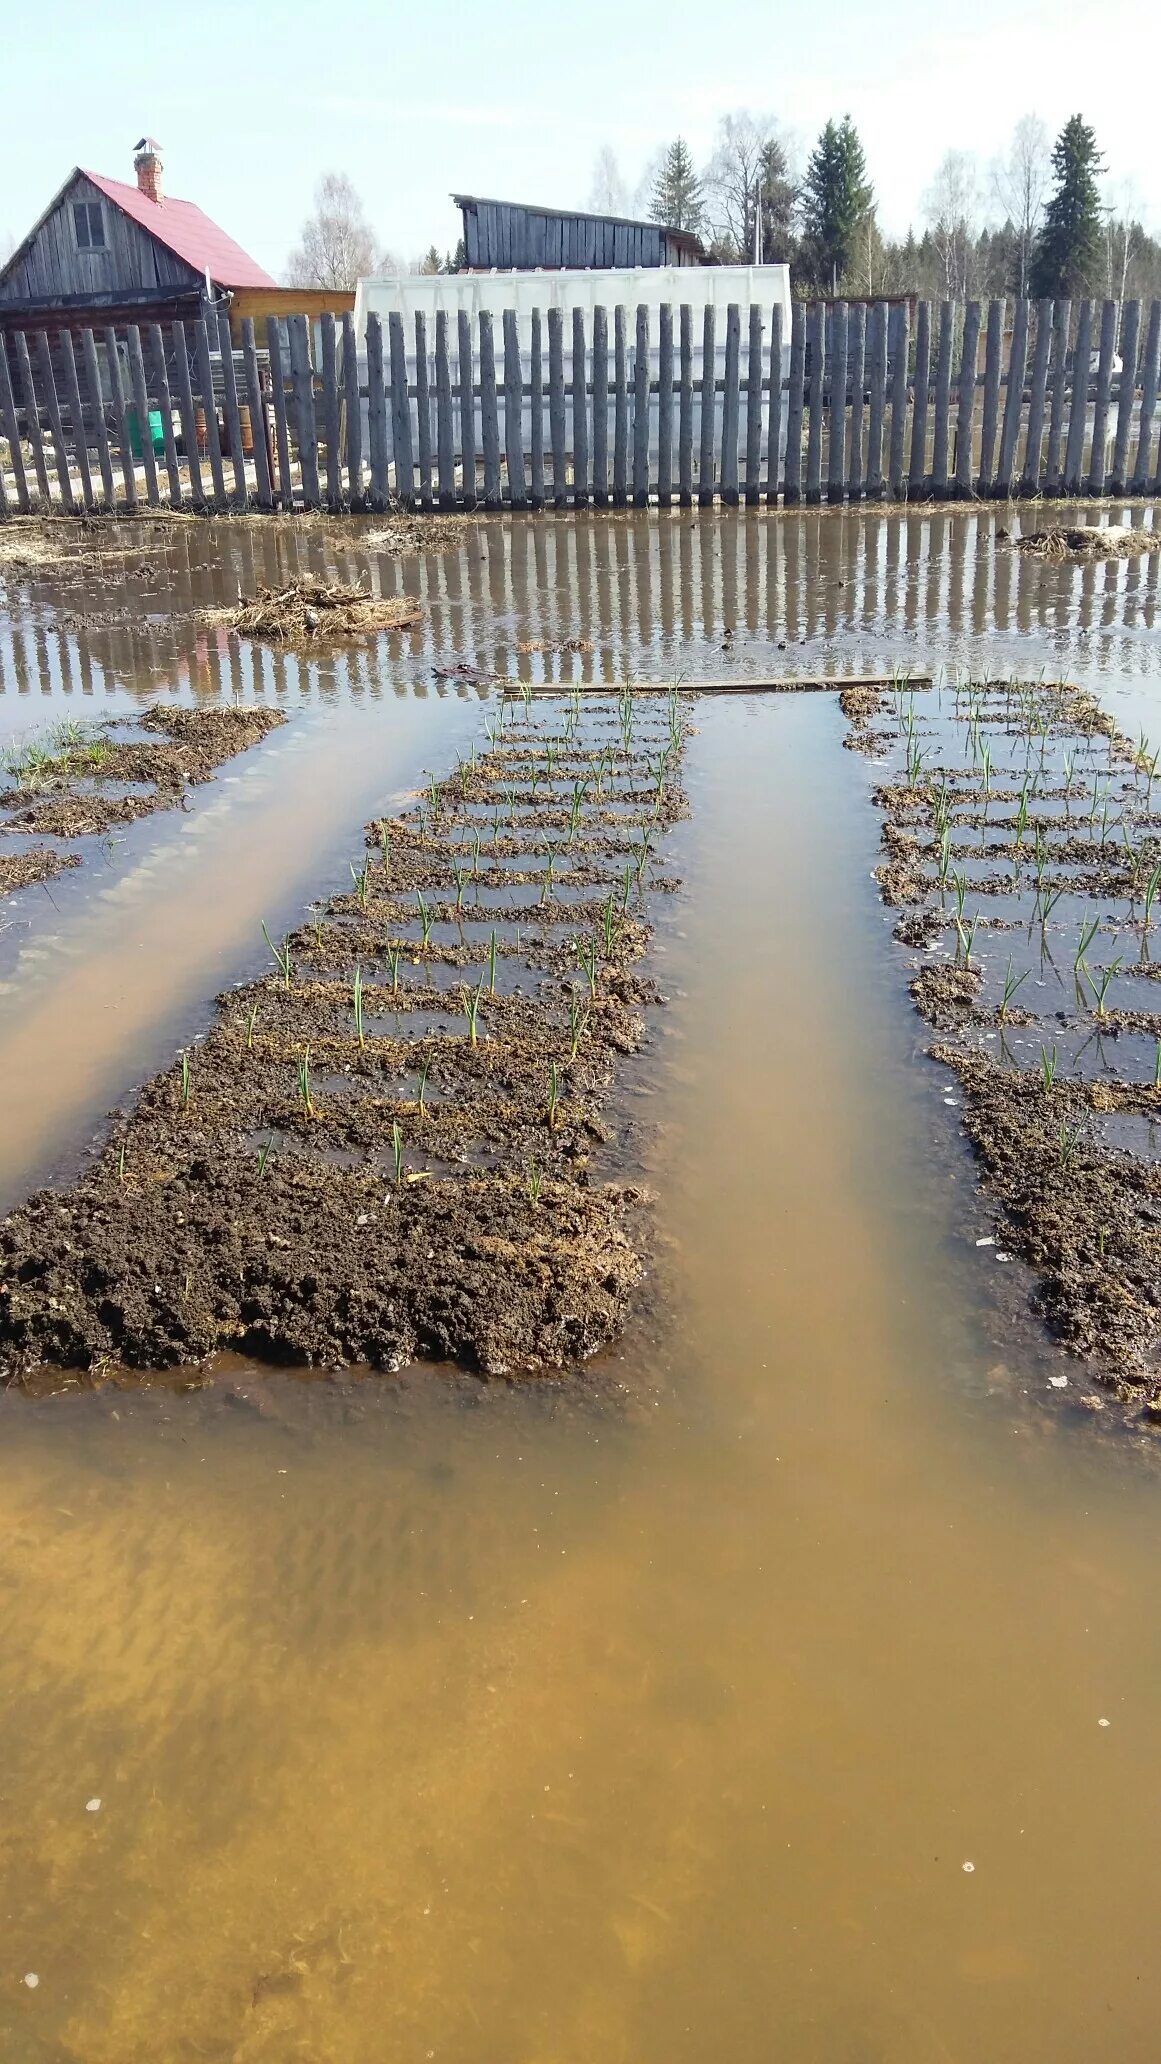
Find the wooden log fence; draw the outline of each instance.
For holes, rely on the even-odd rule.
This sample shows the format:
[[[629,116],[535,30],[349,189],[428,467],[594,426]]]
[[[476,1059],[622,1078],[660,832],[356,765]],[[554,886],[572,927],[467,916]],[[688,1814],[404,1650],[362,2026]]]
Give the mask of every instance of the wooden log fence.
[[[692,304],[535,311],[451,316],[370,316],[361,338],[350,315],[310,325],[305,315],[242,325],[239,345],[221,308],[194,322],[0,333],[0,518],[50,509],[72,514],[166,506],[182,510],[340,511],[747,506],[1161,494],[1161,301],[1015,301],[794,303],[788,327],[781,306]]]

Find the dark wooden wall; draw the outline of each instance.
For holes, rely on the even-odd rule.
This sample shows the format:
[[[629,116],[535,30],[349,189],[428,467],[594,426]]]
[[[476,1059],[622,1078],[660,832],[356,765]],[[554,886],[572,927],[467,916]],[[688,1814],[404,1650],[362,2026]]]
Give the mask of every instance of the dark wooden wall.
[[[0,307],[23,304],[43,308],[71,299],[82,299],[94,307],[128,293],[197,289],[201,276],[126,215],[82,174],[76,175],[29,245],[0,283]],[[101,202],[107,246],[102,250],[78,250],[72,212],[74,201]]]
[[[467,265],[473,269],[652,268],[693,262],[686,240],[674,238],[660,225],[624,222],[597,215],[561,214],[520,205],[478,200],[463,208]]]

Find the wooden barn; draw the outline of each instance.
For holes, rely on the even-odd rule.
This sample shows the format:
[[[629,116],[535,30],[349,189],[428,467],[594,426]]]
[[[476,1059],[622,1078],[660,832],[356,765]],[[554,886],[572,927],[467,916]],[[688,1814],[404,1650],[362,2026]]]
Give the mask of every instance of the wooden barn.
[[[134,186],[76,167],[0,272],[0,329],[95,325],[198,318],[207,302],[220,301],[240,288],[274,288],[274,280],[193,203],[168,196],[163,191],[160,147],[148,136],[136,145]]]
[[[452,198],[462,213],[467,270],[495,270],[630,269],[700,265],[709,262],[703,245],[695,233],[645,221],[599,214],[543,208],[455,193]]]

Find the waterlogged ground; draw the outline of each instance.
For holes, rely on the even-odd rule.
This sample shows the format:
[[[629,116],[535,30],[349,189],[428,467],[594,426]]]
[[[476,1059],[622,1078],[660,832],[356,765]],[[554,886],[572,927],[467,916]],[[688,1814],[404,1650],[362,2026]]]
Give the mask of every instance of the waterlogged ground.
[[[1078,1409],[1081,1372],[1022,1317],[1032,1278],[977,1244],[989,1210],[906,988],[912,972],[879,901],[880,822],[835,697],[703,700],[683,774],[692,812],[672,838],[684,889],[664,902],[650,964],[669,1000],[623,1088],[656,1199],[659,1298],[583,1381],[515,1390],[429,1372],[323,1381],[227,1365],[215,1387],[0,1400],[5,1466],[0,1487],[1,2051],[20,2060],[624,2060],[796,2057],[819,2063],[1152,2059],[1161,2000],[1151,1901],[1161,1819],[1153,1773],[1161,1698],[1152,1561],[1159,1484],[1152,1436]],[[1156,558],[1078,569],[1016,564],[984,515],[481,527],[444,559],[361,559],[352,533],[188,526],[115,587],[22,585],[0,626],[0,729],[15,735],[77,711],[116,715],[159,696],[270,699],[292,720],[169,818],[161,812],[2,911],[0,1162],[6,1203],[79,1166],[104,1112],[209,1025],[215,990],[263,973],[262,918],[279,938],[313,896],[348,886],[363,824],[480,737],[482,689],[433,669],[724,679],[926,665],[1068,675],[1097,691],[1127,731],[1161,730],[1155,675]],[[270,659],[162,617],[162,589],[207,608],[291,566],[291,559],[422,595],[425,625],[359,658]],[[594,654],[518,654],[519,644],[578,635]]]

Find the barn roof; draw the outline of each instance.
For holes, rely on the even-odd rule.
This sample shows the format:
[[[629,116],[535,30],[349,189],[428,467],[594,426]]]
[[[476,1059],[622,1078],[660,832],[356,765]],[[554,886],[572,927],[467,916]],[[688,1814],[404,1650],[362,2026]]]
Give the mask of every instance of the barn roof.
[[[695,232],[649,219],[610,214],[596,209],[573,210],[523,202],[502,201],[494,198],[454,192],[450,197],[462,211],[482,206],[518,209],[525,213],[548,216],[569,221],[600,221],[627,228],[658,231],[667,238],[682,243],[697,254],[704,255],[704,246],[701,239]]]
[[[278,283],[194,203],[166,196],[160,203],[152,201],[136,187],[81,167],[83,174],[114,204],[200,274],[208,272],[213,284],[223,287],[272,287]]]

